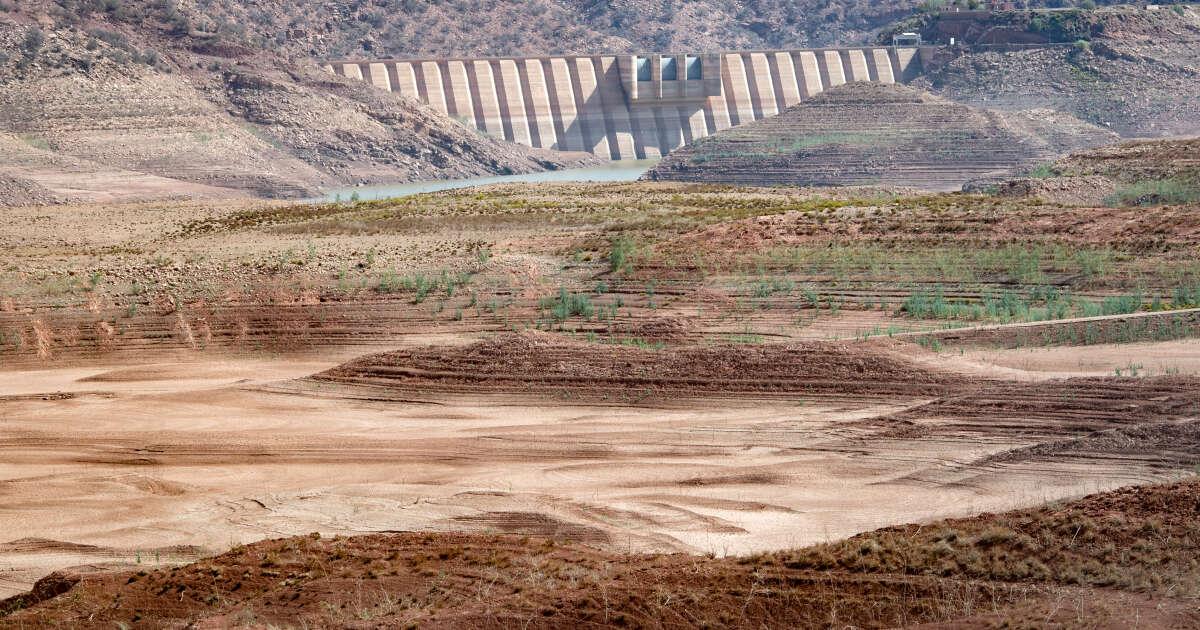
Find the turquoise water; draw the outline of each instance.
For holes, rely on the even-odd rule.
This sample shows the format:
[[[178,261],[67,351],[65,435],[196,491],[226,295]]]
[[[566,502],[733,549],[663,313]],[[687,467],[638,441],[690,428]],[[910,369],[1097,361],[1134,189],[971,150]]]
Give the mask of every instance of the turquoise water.
[[[652,167],[658,160],[626,160],[613,162],[599,166],[503,176],[494,176],[453,180],[442,180],[386,185],[349,187],[329,190],[321,200],[326,201],[348,201],[356,192],[359,200],[372,200],[406,196],[423,193],[501,183],[584,182],[615,182],[635,180]]]

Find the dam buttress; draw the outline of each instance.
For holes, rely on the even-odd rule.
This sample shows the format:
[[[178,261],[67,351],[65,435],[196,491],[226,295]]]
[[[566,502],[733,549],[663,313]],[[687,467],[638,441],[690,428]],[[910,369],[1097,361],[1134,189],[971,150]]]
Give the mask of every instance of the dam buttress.
[[[418,100],[493,137],[533,147],[567,151],[581,151],[616,160],[655,158],[712,133],[776,114],[829,88],[853,81],[906,82],[918,72],[920,48],[881,47],[734,52],[707,54],[628,54],[616,55],[332,61],[322,64],[327,71]]]

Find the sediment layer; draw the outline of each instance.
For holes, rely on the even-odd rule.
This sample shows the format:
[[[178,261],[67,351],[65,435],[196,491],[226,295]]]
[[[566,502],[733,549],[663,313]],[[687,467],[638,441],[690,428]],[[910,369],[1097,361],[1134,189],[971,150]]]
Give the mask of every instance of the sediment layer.
[[[1114,141],[1117,135],[1064,114],[1049,111],[1001,112],[964,106],[905,86],[857,83],[833,89],[771,118],[717,134],[670,156],[647,174],[646,179],[758,185],[845,185],[882,184],[912,186],[934,190],[955,190],[971,179],[1006,173],[1012,168],[1054,158],[1069,151]]]

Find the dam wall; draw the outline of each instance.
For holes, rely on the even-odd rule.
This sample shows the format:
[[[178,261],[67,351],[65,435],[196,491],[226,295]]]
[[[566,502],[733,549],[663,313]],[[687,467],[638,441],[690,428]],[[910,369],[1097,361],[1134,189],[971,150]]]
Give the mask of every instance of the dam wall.
[[[581,151],[616,160],[655,158],[721,130],[772,116],[831,87],[854,81],[905,82],[917,74],[921,63],[918,48],[868,47],[862,48],[732,52],[705,54],[640,54],[481,58],[405,59],[325,62],[326,71],[418,100],[493,137],[534,147],[568,151]]]

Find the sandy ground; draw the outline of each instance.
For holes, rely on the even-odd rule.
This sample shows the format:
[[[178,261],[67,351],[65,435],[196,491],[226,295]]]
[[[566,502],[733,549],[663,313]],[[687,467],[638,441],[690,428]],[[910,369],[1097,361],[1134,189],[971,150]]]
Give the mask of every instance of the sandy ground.
[[[1081,376],[1113,376],[1118,370],[1124,375],[1200,375],[1200,340],[1187,339],[1166,343],[1137,343],[1033,348],[973,350],[964,353],[963,358],[968,361],[984,365],[1005,367],[1046,376],[1060,377]]]
[[[115,203],[159,199],[223,199],[244,197],[246,193],[237,190],[167,178],[128,170],[99,168],[78,172],[70,172],[24,169],[8,169],[8,174],[30,180],[48,189],[62,198],[71,200],[101,203]]]
[[[865,439],[861,421],[917,407],[929,399],[848,397],[786,400],[706,399],[647,406],[609,406],[506,396],[450,396],[414,403],[352,399],[334,385],[289,391],[276,385],[332,367],[345,357],[330,351],[321,359],[206,359],[200,362],[101,366],[0,373],[0,527],[0,597],[17,593],[51,570],[68,565],[175,562],[261,539],[317,531],[328,534],[414,530],[473,530],[555,534],[619,550],[681,550],[730,554],[802,546],[893,524],[1007,509],[1172,476],[1137,460],[1024,462],[975,466],[971,463],[1036,441],[1000,431],[990,439],[942,433],[931,439]],[[1161,344],[1166,355],[1196,359],[1193,344]]]
[[[906,293],[895,286],[932,271],[883,270],[882,285],[860,268],[807,270],[761,296],[767,272],[642,268],[646,276],[606,274],[612,216],[660,230],[692,212],[671,188],[617,186],[599,208],[590,207],[597,188],[493,189],[484,205],[467,193],[420,198],[401,208],[321,207],[218,201],[27,208],[10,211],[11,230],[0,234],[0,449],[0,597],[27,590],[38,577],[64,567],[175,564],[267,538],[303,534],[352,534],[406,530],[496,532],[555,536],[613,551],[682,551],[723,555],[797,547],[901,523],[1002,510],[1185,475],[1198,460],[1200,346],[1194,341],[1022,350],[925,349],[901,339],[905,332],[940,328],[944,323],[897,314]],[[508,334],[546,335],[555,345],[541,363],[497,375],[496,361],[456,350]],[[704,366],[688,363],[682,347],[702,354],[723,344],[766,351],[775,341],[798,345],[789,362],[745,364],[717,351]],[[406,357],[346,372],[344,380],[307,378],[362,356],[405,347],[429,369],[415,373]],[[585,293],[597,316],[569,318],[549,334],[551,312],[541,303],[565,290]],[[383,285],[419,272],[434,279],[466,273],[470,283],[420,296]],[[717,229],[684,250],[753,252],[760,240]],[[826,246],[842,228],[812,226],[799,211],[775,228]],[[733,195],[720,208],[769,202]],[[1115,378],[1132,363],[1146,379]],[[884,348],[896,372],[865,348]],[[634,202],[671,210],[621,210]],[[664,383],[657,395],[644,399],[640,391]],[[802,291],[823,293],[818,309]],[[848,210],[838,225],[859,220]]]

